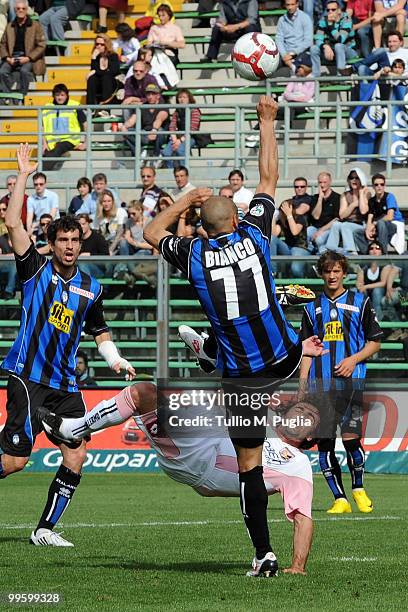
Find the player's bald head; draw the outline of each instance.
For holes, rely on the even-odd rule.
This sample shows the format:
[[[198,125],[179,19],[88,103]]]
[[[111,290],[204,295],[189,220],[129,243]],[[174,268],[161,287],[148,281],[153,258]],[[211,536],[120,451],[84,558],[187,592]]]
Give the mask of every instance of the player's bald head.
[[[219,196],[212,196],[201,205],[201,219],[204,230],[210,235],[214,235],[226,231],[232,231],[234,230],[238,220],[238,214],[237,207],[230,198]]]

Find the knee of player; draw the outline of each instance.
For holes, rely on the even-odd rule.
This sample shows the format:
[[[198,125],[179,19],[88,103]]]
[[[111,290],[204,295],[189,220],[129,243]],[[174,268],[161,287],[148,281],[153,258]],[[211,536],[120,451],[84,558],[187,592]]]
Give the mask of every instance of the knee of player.
[[[152,411],[156,409],[157,401],[157,388],[153,383],[147,382],[142,382],[134,385],[130,388],[130,392],[133,404],[134,404],[136,414],[144,414]]]
[[[3,467],[2,476],[3,478],[13,473],[23,470],[27,463],[30,457],[19,457],[7,455],[3,455],[1,458],[2,466]]]

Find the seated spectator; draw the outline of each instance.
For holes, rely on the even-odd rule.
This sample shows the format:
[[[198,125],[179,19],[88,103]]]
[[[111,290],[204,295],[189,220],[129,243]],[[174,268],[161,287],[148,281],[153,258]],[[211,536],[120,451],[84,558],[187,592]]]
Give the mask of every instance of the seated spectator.
[[[298,177],[294,179],[293,185],[295,192],[291,199],[292,205],[295,211],[299,215],[308,215],[310,211],[312,199],[312,196],[307,193],[308,183],[307,179],[303,177]]]
[[[5,204],[8,206],[11,196],[16,184],[17,179],[17,175],[9,175],[6,179],[6,187],[8,191],[5,195],[0,198],[0,204]],[[23,200],[23,204],[21,218],[24,226],[26,227],[27,217],[27,205],[28,195],[24,194]]]
[[[0,282],[2,283],[3,287],[0,293],[0,298],[5,300],[14,299],[17,281],[17,273],[13,250],[10,238],[7,232],[0,234],[0,255],[7,255],[9,261],[0,261]],[[0,226],[4,225],[4,219],[7,208],[4,204],[0,204]]]
[[[376,312],[377,318],[380,322],[383,318],[383,310],[384,300],[389,285],[392,289],[392,282],[398,271],[394,266],[390,265],[381,266],[378,261],[372,261],[369,265],[365,265],[358,273],[356,283],[356,287],[359,292],[364,293],[369,296]],[[381,244],[375,240],[368,243],[368,255],[379,257],[384,254]],[[395,318],[398,317],[394,310]]]
[[[143,238],[143,231],[147,221],[143,214],[143,204],[136,200],[132,200],[127,207],[128,217],[129,217],[126,222],[124,234],[119,243],[119,255],[132,255],[136,254],[141,255],[148,255],[152,254],[152,248]]]
[[[127,78],[125,82],[123,105],[137,105],[146,103],[146,87],[150,84],[158,85],[156,78],[152,75],[148,74],[149,66],[143,61],[137,60],[133,65],[133,75]],[[136,118],[133,119],[134,111],[124,108],[123,115],[124,122],[122,126],[125,130],[132,126],[132,120],[134,125]]]
[[[357,56],[355,49],[355,39],[352,20],[347,13],[342,13],[339,2],[335,0],[329,0],[327,3],[327,15],[321,18],[319,22],[317,31],[314,38],[315,42],[310,51],[312,63],[312,72],[315,77],[320,76],[321,70],[321,57],[328,62],[335,61],[338,72],[342,75],[350,73],[346,67],[347,61]]]
[[[145,166],[141,170],[142,191],[138,199],[143,205],[144,209],[144,215],[148,217],[154,216],[153,211],[163,190],[156,185],[156,171],[153,167]]]
[[[275,40],[277,46],[283,63],[292,71],[295,71],[295,59],[306,51],[309,50],[313,43],[313,22],[309,15],[300,10],[298,0],[285,0],[285,6],[287,13],[279,18],[277,25]]]
[[[180,166],[175,168],[173,172],[175,181],[177,187],[171,191],[170,190],[170,195],[174,202],[183,196],[189,192],[196,188],[189,180],[189,173],[188,169],[184,166]]]
[[[353,168],[350,172],[347,178],[348,188],[341,196],[339,214],[340,220],[334,222],[330,230],[329,236],[325,246],[329,250],[337,251],[341,241],[345,254],[353,255],[357,255],[357,247],[354,238],[355,234],[364,234],[364,224],[368,211],[368,199],[370,195],[367,185],[367,180],[363,171],[358,168]]]
[[[309,256],[310,254],[307,248],[307,221],[305,216],[297,214],[290,200],[286,200],[281,204],[278,215],[273,217],[272,226],[271,251],[271,256],[281,255],[292,256]],[[303,277],[306,263],[302,261],[293,261],[291,264],[291,270],[292,276],[299,278]],[[282,241],[279,236],[285,237],[285,241]]]
[[[138,58],[138,54],[140,50],[140,41],[136,38],[134,30],[126,23],[125,22],[117,24],[115,30],[118,35],[117,39],[113,43],[113,50],[116,52],[121,51],[119,58],[120,62],[130,67]]]
[[[75,215],[82,228],[83,234],[81,248],[81,253],[79,262],[79,266],[82,271],[90,275],[98,278],[104,276],[105,272],[105,268],[102,262],[83,262],[82,259],[89,256],[109,256],[109,246],[105,238],[97,231],[91,228],[92,218],[86,213]]]
[[[117,82],[116,77],[120,72],[120,64],[118,55],[113,51],[111,39],[105,34],[101,34],[96,37],[91,56],[91,70],[87,76],[87,89],[86,102],[88,105],[107,104],[113,100],[117,87]]]
[[[99,196],[97,206],[96,229],[98,229],[109,245],[109,255],[115,255],[119,244],[119,243],[124,231],[124,225],[128,217],[125,209],[121,207],[117,208],[112,192],[106,189]]]
[[[48,212],[52,217],[54,219],[59,217],[59,198],[56,192],[46,189],[47,176],[41,172],[36,172],[32,178],[35,190],[34,194],[29,196],[27,202],[27,231],[29,235],[33,235],[33,230],[37,228],[40,216]]]
[[[90,198],[86,198],[81,206],[77,211],[77,214],[88,214],[96,218],[97,202],[100,195],[107,189],[113,194],[117,208],[121,206],[121,200],[117,191],[110,186],[108,186],[107,178],[104,173],[97,173],[93,176],[92,181],[93,189],[90,195]]]
[[[145,47],[138,53],[138,60],[145,62],[149,75],[154,76],[160,88],[166,90],[171,89],[177,86],[180,80],[177,70],[167,55],[165,55],[163,51],[154,47]],[[125,78],[132,76],[133,69],[130,67]]]
[[[87,177],[82,177],[77,181],[77,185],[76,187],[80,195],[75,196],[72,198],[68,209],[68,213],[75,215],[87,201],[91,199],[92,185],[90,181]]]
[[[154,108],[154,106],[144,107],[144,104],[141,110],[141,130],[150,133],[141,135],[141,144],[145,146],[149,145],[153,146],[155,157],[160,157],[161,149],[167,139],[167,135],[159,133],[168,129],[169,119],[169,114],[167,110],[160,108]],[[146,86],[146,105],[160,105],[161,91],[157,84],[152,83]],[[121,129],[124,133],[135,128],[137,116],[134,112],[129,119],[121,125]],[[135,135],[126,136],[126,140],[130,147],[134,156],[135,152]]]
[[[372,47],[372,19],[374,11],[374,0],[347,0],[347,14],[352,18],[354,32],[356,33],[362,55],[366,57],[370,54]]]
[[[146,16],[152,17],[153,24],[160,25],[161,22],[158,14],[158,10],[160,6],[164,5],[168,6],[173,13],[174,13],[173,6],[169,0],[149,0],[149,5],[145,13]],[[175,22],[174,14],[170,21]]]
[[[86,353],[82,350],[78,350],[76,354],[76,366],[75,370],[76,378],[76,382],[79,389],[96,387],[98,386],[94,378],[90,377],[88,366],[88,357]]]
[[[310,103],[314,101],[315,85],[315,81],[312,74],[311,60],[309,56],[304,54],[294,61],[295,77],[300,78],[308,78],[308,81],[297,81],[293,79],[289,79],[282,97],[283,101],[294,102],[299,102]],[[294,115],[303,111],[302,107],[294,109]]]
[[[387,47],[385,48],[376,49],[363,60],[357,61],[352,68],[357,71],[360,76],[373,76],[376,71],[385,67],[390,68],[395,59],[402,59],[407,67],[408,65],[408,49],[404,48],[404,39],[400,32],[396,31],[390,31],[387,36]]]
[[[43,28],[46,40],[59,41],[64,40],[65,36],[64,28],[68,24],[69,20],[75,20],[77,16],[81,14],[86,4],[86,0],[51,0],[49,8],[39,16],[39,21]]]
[[[5,217],[8,206],[8,204],[4,203],[0,203],[0,236],[1,236],[8,233],[8,231],[7,227],[5,223]]]
[[[319,10],[319,19],[323,11],[322,0],[301,0],[301,7],[304,12],[309,16],[312,21],[313,24],[314,22],[315,11]]]
[[[339,219],[340,194],[332,190],[332,178],[330,172],[321,172],[318,176],[319,193],[312,197],[311,206],[311,212],[309,216],[309,227],[307,228],[308,248],[311,252],[323,253],[326,249],[326,245],[332,225]]]
[[[46,104],[45,108],[42,112],[42,117],[44,133],[43,140],[43,157],[59,158],[69,151],[74,150],[86,150],[86,135],[81,143],[81,132],[86,131],[87,127],[86,116],[84,111],[76,108],[80,103],[76,100],[70,99],[69,91],[65,84],[58,84],[54,86],[52,93],[54,102]],[[58,159],[53,161],[43,160],[43,169],[46,171],[51,170],[60,163]]]
[[[176,156],[184,159],[179,160],[184,165],[185,148],[186,112],[185,108],[177,108],[173,113],[168,130],[172,133],[167,144],[161,154],[165,157]],[[197,145],[193,132],[197,132],[200,128],[201,116],[201,112],[199,108],[192,108],[190,115],[190,142],[191,148]],[[196,104],[196,100],[188,89],[182,89],[178,91],[176,98],[176,104],[180,104],[184,105],[191,104]],[[168,168],[172,168],[179,163],[171,159],[164,161],[164,166]],[[174,132],[185,132],[180,134]]]
[[[9,5],[9,1],[7,0],[0,0],[0,40],[6,28],[8,20]]]
[[[400,255],[405,251],[405,231],[404,220],[397,203],[395,196],[391,193],[385,191],[386,178],[381,174],[375,174],[372,178],[372,184],[374,188],[374,195],[368,201],[368,214],[365,232],[365,237],[360,242],[359,246],[362,253],[367,253],[368,242],[376,239],[381,246],[384,253],[388,253],[388,246],[391,244]]]
[[[48,238],[48,229],[50,224],[53,220],[52,216],[48,212],[40,216],[39,225],[35,234],[33,237],[35,238],[35,246],[38,251],[42,254],[46,255],[50,253],[50,248]]]
[[[128,4],[127,0],[99,0],[99,23],[96,29],[96,33],[98,34],[107,32],[107,17],[108,11],[117,13],[119,23],[123,23],[125,19],[125,14],[128,10]]]
[[[406,0],[375,0],[374,4],[375,10],[372,20],[372,27],[374,43],[374,47],[378,49],[381,45],[383,28],[387,19],[391,18],[395,18],[396,24],[396,30],[403,36],[405,32],[406,16],[407,15],[406,8],[407,4]]]
[[[233,201],[239,209],[240,208],[244,213],[248,212],[250,202],[251,202],[254,196],[254,192],[248,189],[244,185],[244,176],[241,170],[235,169],[229,173],[228,180],[233,192]]]
[[[0,56],[1,60],[0,73],[0,91],[4,93],[11,93],[14,76],[19,73],[20,79],[19,91],[25,96],[28,91],[30,81],[34,79],[34,75],[44,76],[46,69],[45,58],[46,41],[41,24],[27,16],[28,4],[27,0],[17,0],[15,4],[16,17],[12,22],[8,23],[0,44]]]
[[[185,48],[185,41],[183,33],[180,27],[171,21],[174,15],[173,12],[167,4],[161,4],[156,11],[160,21],[160,25],[153,25],[150,29],[147,40],[149,45],[160,46],[170,58],[174,65],[178,65],[178,49]]]
[[[257,0],[224,0],[219,6],[219,15],[212,29],[210,43],[206,55],[200,62],[211,62],[217,59],[220,47],[222,42],[234,42],[240,38],[243,34],[250,32],[261,32],[261,27],[259,17]]]
[[[392,64],[390,68],[386,66],[377,71],[374,75],[374,79],[378,79],[382,77],[388,77],[388,81],[386,81],[390,86],[397,85],[402,85],[406,87],[408,86],[408,74],[405,63],[402,59],[395,59]]]

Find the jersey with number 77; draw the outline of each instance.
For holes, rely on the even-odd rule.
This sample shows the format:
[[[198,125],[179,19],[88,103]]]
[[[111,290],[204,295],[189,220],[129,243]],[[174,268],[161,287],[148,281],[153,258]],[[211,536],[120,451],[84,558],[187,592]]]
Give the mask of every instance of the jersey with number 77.
[[[274,200],[266,194],[256,194],[249,207],[249,211],[233,233],[219,235],[210,239],[168,236],[160,241],[160,250],[164,258],[184,273],[197,291],[198,297],[215,333],[219,347],[217,365],[226,375],[243,377],[267,369],[282,361],[299,341],[297,333],[287,321],[277,300],[270,260],[270,246],[272,219],[275,208]]]

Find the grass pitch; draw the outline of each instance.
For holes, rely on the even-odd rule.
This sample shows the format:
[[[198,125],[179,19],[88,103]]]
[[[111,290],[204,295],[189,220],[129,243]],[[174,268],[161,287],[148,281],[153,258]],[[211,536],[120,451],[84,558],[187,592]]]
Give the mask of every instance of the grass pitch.
[[[11,592],[60,593],[64,599],[55,610],[88,611],[226,611],[279,610],[283,612],[304,610],[313,611],[405,610],[407,603],[407,477],[380,475],[366,477],[366,487],[374,501],[375,511],[370,515],[359,514],[353,505],[353,515],[332,519],[325,511],[331,502],[327,487],[320,476],[316,477],[314,506],[315,538],[306,577],[281,575],[273,579],[251,579],[244,576],[250,565],[252,550],[241,519],[238,499],[203,499],[187,487],[173,482],[165,475],[85,475],[72,503],[64,516],[63,535],[75,543],[75,548],[32,547],[27,543],[30,532],[42,510],[51,474],[20,474],[0,482],[0,517],[1,563],[0,576],[1,610],[16,608],[38,610],[51,605],[19,606],[5,604],[4,594]],[[290,564],[292,528],[284,518],[280,497],[275,495],[269,501],[270,530],[272,543],[282,568]]]

